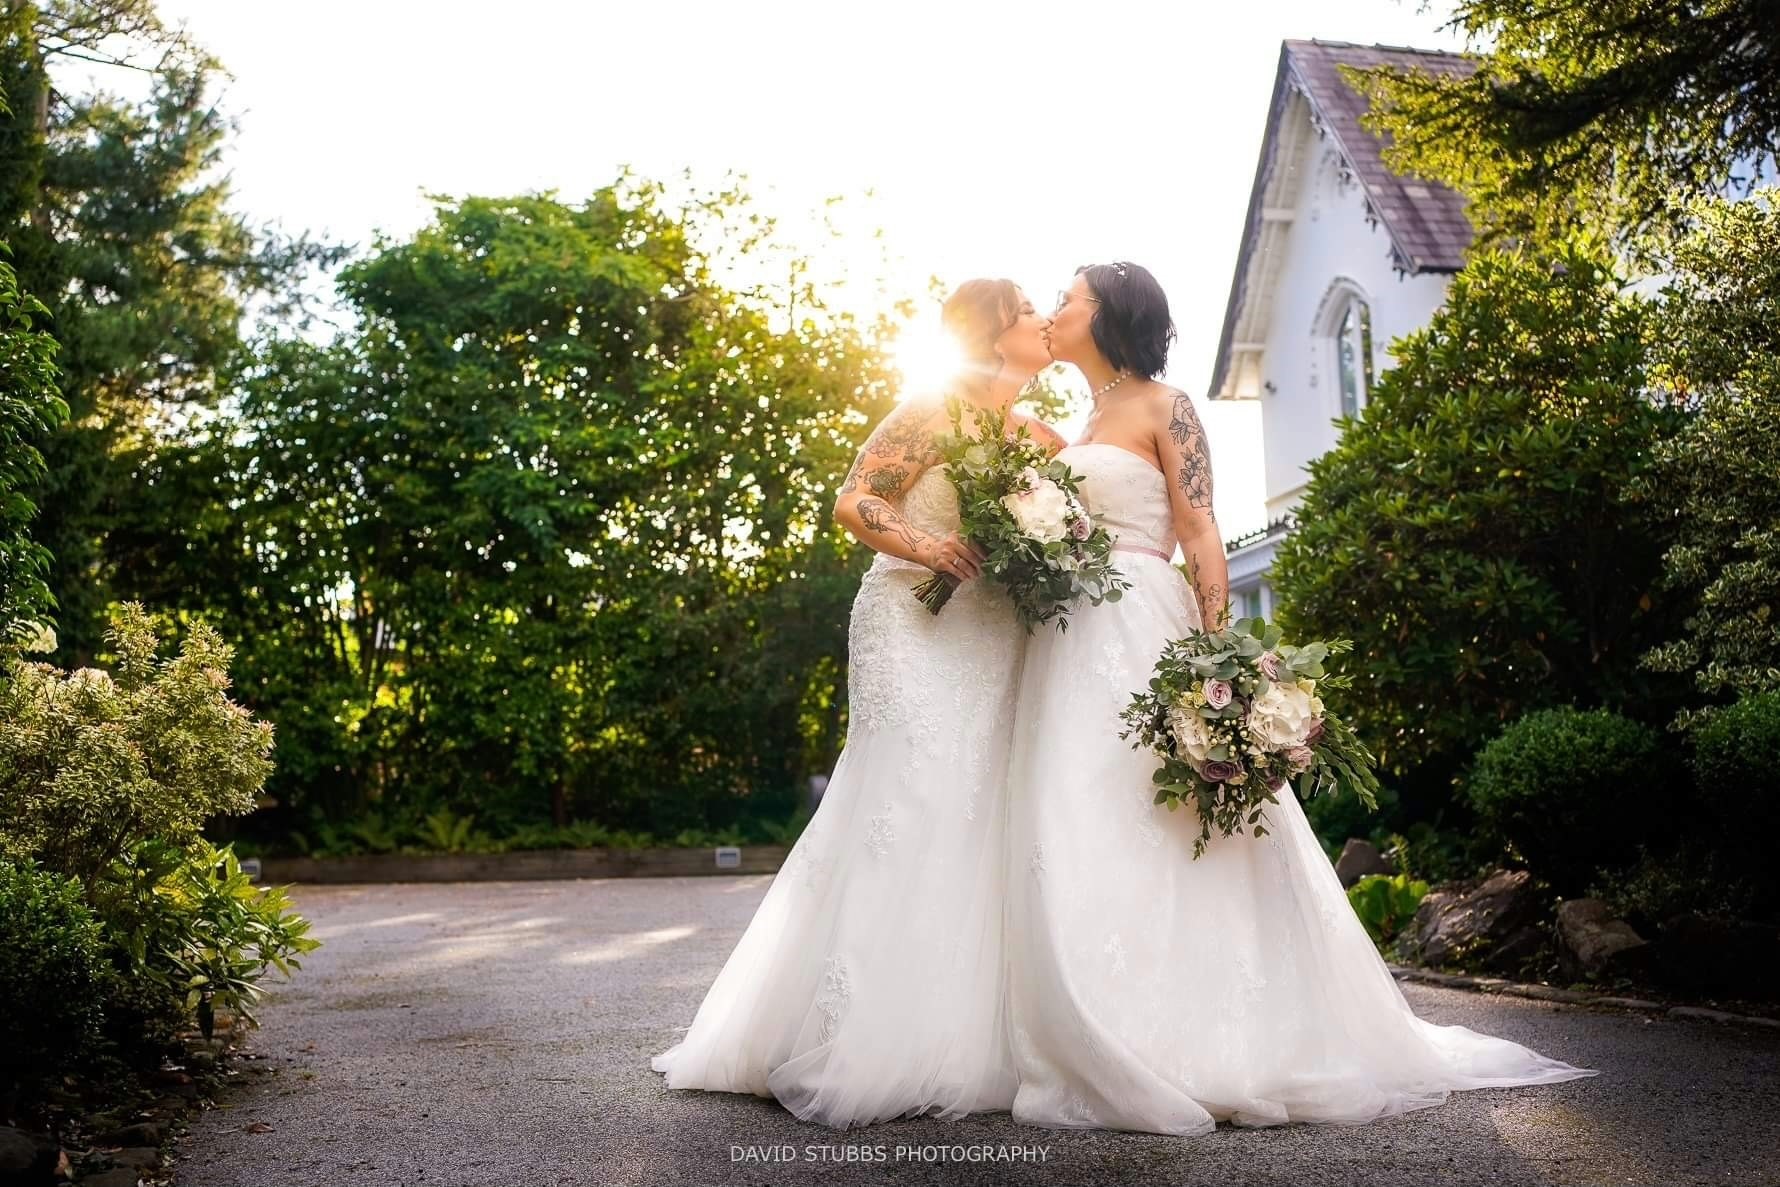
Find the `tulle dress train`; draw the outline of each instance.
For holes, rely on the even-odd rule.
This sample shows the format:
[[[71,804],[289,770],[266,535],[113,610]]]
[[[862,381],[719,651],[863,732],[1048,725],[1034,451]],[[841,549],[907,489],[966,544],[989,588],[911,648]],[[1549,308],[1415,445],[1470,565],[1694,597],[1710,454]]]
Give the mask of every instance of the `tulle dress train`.
[[[1015,1089],[1005,1016],[1003,933],[1005,794],[1013,701],[1025,637],[1004,595],[982,581],[966,582],[936,616],[910,593],[930,572],[880,554],[862,580],[850,618],[848,738],[823,798],[679,1042],[651,1060],[669,1087],[771,1095],[801,1119],[841,1128],[925,1112],[947,1119],[1011,1106]],[[927,532],[955,531],[959,518],[955,492],[939,466],[922,474],[901,503],[902,516]]]
[[[1199,825],[1191,807],[1171,812],[1152,803],[1154,759],[1119,738],[1119,712],[1147,681],[1164,644],[1198,626],[1198,610],[1186,578],[1164,558],[1174,550],[1165,478],[1144,459],[1113,445],[1070,446],[1060,457],[1079,473],[1089,511],[1120,540],[1115,560],[1134,586],[1120,600],[1074,613],[1067,633],[1042,632],[1030,641],[1022,672],[1009,777],[1008,873],[1009,1021],[1018,1087],[1012,1110],[1015,1120],[1040,1125],[1200,1135],[1222,1120],[1252,1127],[1298,1121],[1359,1123],[1443,1102],[1453,1090],[1551,1083],[1596,1074],[1466,1027],[1434,1025],[1416,1017],[1354,913],[1294,794],[1287,788],[1267,810],[1268,835],[1214,836],[1202,859],[1190,856]]]

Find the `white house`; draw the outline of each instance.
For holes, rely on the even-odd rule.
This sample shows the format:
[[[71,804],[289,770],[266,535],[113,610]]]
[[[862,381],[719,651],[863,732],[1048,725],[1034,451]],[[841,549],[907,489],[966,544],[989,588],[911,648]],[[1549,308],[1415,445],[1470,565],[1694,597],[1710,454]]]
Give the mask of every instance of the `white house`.
[[[1358,123],[1367,105],[1336,68],[1387,65],[1436,73],[1463,73],[1475,68],[1469,59],[1445,52],[1291,39],[1282,48],[1211,383],[1210,399],[1261,401],[1267,527],[1227,544],[1233,610],[1238,616],[1273,615],[1267,572],[1307,482],[1306,464],[1337,443],[1337,418],[1362,415],[1374,376],[1392,364],[1387,346],[1396,338],[1425,324],[1441,302],[1472,235],[1458,195],[1442,186],[1398,177],[1380,162],[1381,141]]]

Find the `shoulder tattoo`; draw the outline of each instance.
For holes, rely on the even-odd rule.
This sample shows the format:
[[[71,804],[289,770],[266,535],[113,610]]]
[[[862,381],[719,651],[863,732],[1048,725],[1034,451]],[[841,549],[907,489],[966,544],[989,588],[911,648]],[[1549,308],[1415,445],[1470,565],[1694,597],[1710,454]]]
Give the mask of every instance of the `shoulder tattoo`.
[[[925,465],[938,461],[938,453],[933,433],[927,427],[928,409],[915,403],[896,407],[879,425],[866,442],[865,451],[880,459],[900,456],[905,463]]]
[[[1198,416],[1185,392],[1177,392],[1173,400],[1169,430],[1170,439],[1181,447],[1180,466],[1176,475],[1177,484],[1191,506],[1207,510],[1212,504],[1212,474],[1206,437]]]

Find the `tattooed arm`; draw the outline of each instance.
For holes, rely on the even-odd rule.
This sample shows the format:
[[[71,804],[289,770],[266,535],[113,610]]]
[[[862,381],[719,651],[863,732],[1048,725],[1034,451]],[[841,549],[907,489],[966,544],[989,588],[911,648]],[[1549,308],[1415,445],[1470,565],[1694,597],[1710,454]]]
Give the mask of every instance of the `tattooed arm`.
[[[1187,394],[1172,390],[1158,405],[1156,444],[1164,472],[1169,478],[1169,492],[1174,531],[1185,555],[1204,630],[1215,630],[1228,622],[1228,571],[1221,535],[1213,513],[1211,464],[1206,434]]]
[[[893,409],[869,436],[838,492],[834,506],[835,517],[856,539],[876,550],[958,577],[977,576],[976,554],[954,534],[937,536],[914,527],[901,516],[895,504],[929,466],[941,461],[935,442],[945,418],[936,400],[912,400]]]

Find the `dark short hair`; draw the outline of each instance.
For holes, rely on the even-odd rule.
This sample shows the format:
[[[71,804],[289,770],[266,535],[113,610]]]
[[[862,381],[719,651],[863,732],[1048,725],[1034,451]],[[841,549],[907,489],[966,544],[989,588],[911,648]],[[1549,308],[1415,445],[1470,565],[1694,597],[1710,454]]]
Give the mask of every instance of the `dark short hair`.
[[[1090,327],[1094,343],[1106,360],[1118,369],[1126,370],[1154,379],[1165,372],[1168,349],[1176,337],[1165,294],[1148,269],[1127,261],[1078,267],[1075,274],[1085,276],[1090,292],[1097,300]]]

